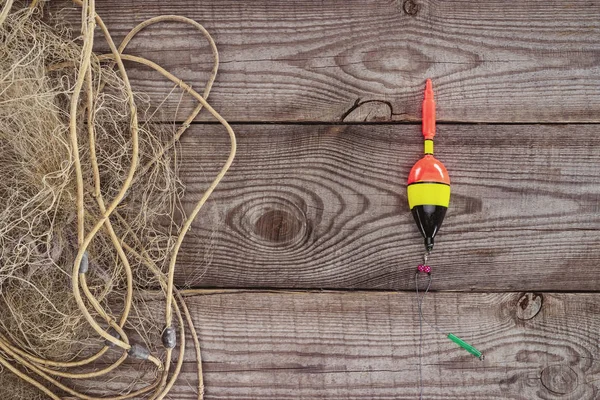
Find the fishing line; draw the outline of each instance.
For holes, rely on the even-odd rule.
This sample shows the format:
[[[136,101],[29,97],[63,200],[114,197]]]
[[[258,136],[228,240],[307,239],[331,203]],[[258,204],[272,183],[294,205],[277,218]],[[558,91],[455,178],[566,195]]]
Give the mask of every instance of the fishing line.
[[[480,351],[457,336],[451,333],[447,333],[435,324],[428,321],[425,317],[423,311],[423,306],[426,296],[430,290],[433,280],[432,268],[427,264],[429,254],[425,254],[424,259],[424,264],[419,265],[415,274],[415,286],[416,300],[419,318],[419,330],[418,371],[419,399],[422,400],[424,387],[422,373],[423,326],[423,323],[443,336],[447,338],[473,355],[483,361],[485,357]],[[427,274],[427,284],[422,296],[419,296],[419,279],[423,274]]]
[[[423,305],[425,298],[431,287],[433,279],[432,268],[428,265],[429,257],[434,246],[434,239],[441,226],[448,208],[450,199],[450,178],[444,165],[433,156],[434,150],[433,139],[435,135],[435,102],[431,79],[427,79],[422,109],[422,131],[424,138],[424,156],[413,165],[408,178],[407,194],[409,207],[416,223],[424,239],[424,244],[426,252],[423,257],[423,264],[418,265],[415,275],[415,290],[419,321],[418,370],[419,400],[422,400],[424,387],[422,370],[423,346],[423,323],[479,359],[483,361],[484,357],[479,350],[452,333],[445,332],[436,325],[429,322],[423,315]],[[428,278],[426,287],[423,295],[419,297],[419,276],[425,273]]]

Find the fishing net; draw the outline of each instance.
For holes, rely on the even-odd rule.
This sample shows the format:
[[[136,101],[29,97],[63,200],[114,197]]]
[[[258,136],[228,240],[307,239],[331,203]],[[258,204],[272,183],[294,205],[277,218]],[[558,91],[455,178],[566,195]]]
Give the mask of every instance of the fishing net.
[[[183,17],[159,17],[139,25],[117,49],[100,18],[96,15],[93,1],[85,1],[82,5],[82,34],[78,36],[59,22],[41,19],[43,4],[19,5],[7,1],[0,12],[0,361],[5,369],[0,375],[3,399],[56,398],[64,393],[79,398],[93,398],[82,389],[85,381],[110,382],[125,369],[132,382],[111,396],[123,398],[165,397],[180,371],[185,328],[196,334],[190,316],[172,281],[177,253],[190,224],[231,163],[235,149],[233,131],[205,100],[215,77],[218,59],[213,40],[200,25]],[[122,53],[131,37],[147,26],[166,20],[193,24],[212,44],[216,65],[202,96],[153,62]],[[185,190],[179,176],[178,140],[204,105],[227,129],[233,142],[229,160],[188,217],[180,204]],[[145,96],[132,92],[123,59],[152,67],[200,101],[198,106],[181,127],[151,122],[152,107]],[[92,49],[96,23],[113,51],[105,55],[95,54]],[[198,370],[198,397],[203,396],[199,344],[193,334]],[[145,292],[150,288],[162,288],[162,303]],[[156,313],[157,305],[165,311]]]

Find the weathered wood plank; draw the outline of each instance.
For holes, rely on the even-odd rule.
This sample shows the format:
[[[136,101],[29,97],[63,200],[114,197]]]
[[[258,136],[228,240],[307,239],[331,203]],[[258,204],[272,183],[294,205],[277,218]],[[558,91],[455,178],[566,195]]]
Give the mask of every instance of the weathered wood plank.
[[[435,81],[439,120],[491,122],[600,121],[600,18],[600,2],[579,0],[575,1],[541,0],[508,3],[497,0],[482,1],[386,0],[275,1],[265,0],[246,2],[227,0],[205,4],[190,0],[169,1],[113,0],[97,2],[98,11],[119,40],[136,24],[149,17],[164,14],[182,14],[203,23],[214,36],[221,54],[221,71],[211,97],[212,104],[228,119],[234,121],[339,121],[347,115],[351,119],[415,120],[419,118],[424,79],[430,77]],[[201,88],[211,67],[210,50],[192,29],[176,24],[163,24],[151,28],[132,43],[130,51],[157,61],[197,88]],[[138,89],[151,94],[157,105],[173,86],[148,70],[131,65],[131,75]],[[175,92],[163,106],[163,118],[171,120],[177,107],[184,114],[195,104]],[[206,112],[200,119],[212,119]],[[353,110],[360,104],[367,109]]]
[[[418,399],[418,316],[413,293],[257,293],[233,293],[190,297],[188,302],[198,329],[204,357],[206,399]],[[423,355],[424,399],[580,400],[597,399],[600,392],[600,365],[596,360],[600,351],[600,295],[596,294],[520,294],[488,294],[432,293],[424,305],[424,312],[441,327],[462,337],[484,352],[486,359],[482,362],[425,326]],[[194,399],[195,370],[193,364],[188,362],[182,377],[171,393],[171,399]],[[113,380],[100,386],[101,393],[113,392],[131,383],[127,375],[121,374]],[[162,311],[162,303],[154,307]],[[193,353],[191,347],[187,353],[191,357]]]
[[[418,125],[336,126],[238,125],[239,151],[231,172],[217,189],[185,241],[177,270],[178,285],[233,287],[344,288],[411,289],[410,278],[423,253],[423,243],[406,204],[405,183],[410,169],[423,150]],[[453,193],[450,208],[437,240],[431,262],[436,271],[435,289],[499,291],[512,290],[598,290],[600,247],[599,223],[600,219],[600,139],[595,125],[523,126],[497,125],[441,125],[437,138],[436,153],[450,171]],[[188,208],[198,199],[228,152],[227,136],[221,126],[192,126],[182,145],[182,175],[188,190],[184,201]]]

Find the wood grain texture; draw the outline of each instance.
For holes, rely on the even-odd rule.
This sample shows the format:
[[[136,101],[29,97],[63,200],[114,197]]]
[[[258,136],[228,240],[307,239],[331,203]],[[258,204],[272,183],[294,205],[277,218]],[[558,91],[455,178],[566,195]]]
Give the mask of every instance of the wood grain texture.
[[[200,2],[191,0],[165,1],[153,0],[111,0],[98,3],[97,10],[119,41],[136,24],[147,18],[163,14],[182,14],[203,23],[215,37],[221,56],[221,70],[210,101],[230,121],[340,121],[360,104],[368,108],[358,120],[368,120],[376,100],[385,109],[371,116],[376,120],[417,120],[420,116],[420,106],[425,77],[433,78],[438,100],[438,118],[443,121],[508,122],[600,122],[600,2],[584,0],[571,1],[545,0],[510,2],[499,0],[478,1],[394,0],[277,0]],[[162,64],[179,77],[201,89],[211,67],[210,50],[192,29],[176,24],[162,24],[151,28],[132,43],[130,52],[147,57]],[[137,88],[150,94],[157,105],[172,89],[172,85],[149,70],[131,65],[131,76]],[[176,109],[180,117],[194,106],[193,101],[176,92],[163,104],[162,118],[172,120]],[[104,51],[108,48],[99,42],[98,50]],[[212,119],[206,112],[199,119]],[[55,7],[67,6],[60,2]]]
[[[412,289],[411,277],[424,252],[422,240],[407,206],[405,182],[410,169],[423,151],[419,125],[353,125],[331,126],[307,125],[236,125],[240,149],[234,165],[197,220],[183,246],[176,272],[177,284],[190,286],[367,289]],[[431,264],[435,270],[435,290],[511,291],[516,290],[598,290],[600,249],[600,138],[595,125],[441,125],[436,140],[436,155],[447,167],[452,179],[451,205],[434,248]],[[188,209],[198,199],[228,152],[227,134],[220,126],[194,125],[183,140],[181,173],[187,188],[185,203]]]
[[[189,297],[188,301],[199,335],[203,351],[207,400],[294,399],[403,399],[412,400],[418,398],[418,316],[413,293],[350,292],[344,293],[229,293]],[[597,360],[600,349],[600,294],[558,294],[536,293],[544,300],[539,312],[533,319],[523,320],[517,317],[517,308],[523,305],[519,294],[432,293],[424,305],[424,312],[441,327],[460,336],[480,349],[487,358],[482,362],[425,326],[423,355],[424,399],[453,400],[588,400],[597,399],[600,392],[600,365]],[[185,365],[184,373],[170,395],[174,399],[194,399],[195,369],[190,359]],[[100,393],[113,392],[132,383],[128,375],[122,374],[100,387]],[[152,309],[162,310],[163,305],[158,303]],[[187,354],[191,357],[194,352],[189,347]]]

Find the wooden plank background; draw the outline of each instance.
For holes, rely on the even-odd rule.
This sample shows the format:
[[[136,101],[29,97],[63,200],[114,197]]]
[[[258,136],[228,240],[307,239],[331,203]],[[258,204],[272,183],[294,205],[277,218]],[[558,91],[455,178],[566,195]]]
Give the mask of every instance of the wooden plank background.
[[[600,182],[600,1],[348,0],[169,1],[111,0],[97,3],[98,10],[118,41],[141,20],[161,14],[182,14],[204,24],[218,42],[222,65],[209,102],[234,125],[239,141],[238,158],[185,241],[176,276],[178,286],[241,289],[188,297],[203,348],[207,399],[417,399],[418,321],[414,292],[414,270],[422,254],[422,242],[406,206],[405,183],[409,169],[421,153],[420,110],[425,77],[434,79],[440,124],[435,151],[451,173],[453,194],[450,209],[431,258],[436,280],[424,310],[431,320],[480,347],[488,357],[481,363],[426,327],[424,353],[425,399],[515,399],[572,400],[600,398],[599,332]],[[196,88],[202,87],[212,66],[208,47],[192,29],[178,24],[161,24],[142,32],[127,51],[153,59]],[[197,199],[227,155],[227,135],[204,112],[186,134],[181,147],[187,208]],[[130,64],[132,83],[161,106],[158,115],[166,123],[180,120],[196,104],[148,69]],[[190,359],[170,398],[192,400],[195,371]],[[91,393],[115,392],[131,385],[131,375],[121,373],[109,383],[86,382]],[[51,10],[67,18],[80,12],[58,1]],[[97,51],[108,50],[99,38]]]
[[[208,2],[189,0],[168,1],[115,0],[98,2],[97,9],[118,40],[137,23],[147,18],[163,14],[182,14],[204,24],[216,40],[221,56],[221,70],[210,101],[229,121],[308,121],[339,122],[360,103],[377,108],[375,115],[380,120],[415,121],[420,119],[420,102],[425,78],[433,78],[438,100],[438,119],[444,121],[494,122],[600,122],[600,39],[600,2],[586,0],[566,1],[552,0],[515,1],[355,0],[257,0],[253,1],[223,0]],[[195,87],[202,87],[212,66],[209,48],[198,33],[182,24],[160,24],[141,33],[131,45],[130,52],[143,55],[158,62]],[[152,94],[157,105],[171,90],[173,85],[147,69],[131,65],[132,77],[142,91]],[[164,119],[171,119],[175,109],[186,114],[195,103],[175,92],[162,107]],[[202,113],[199,120],[213,120],[209,114]],[[60,1],[56,8],[69,5]]]
[[[206,399],[240,399],[291,399],[402,399],[418,399],[418,315],[413,293],[358,292],[312,293],[279,292],[234,293],[188,296],[189,307],[198,326],[204,359]],[[600,366],[596,360],[600,347],[600,294],[508,293],[504,294],[432,293],[424,305],[424,313],[442,327],[476,345],[486,355],[483,363],[425,326],[423,354],[424,399],[453,400],[487,399],[510,400],[596,400],[600,391]],[[193,387],[197,379],[190,346],[182,377],[170,396],[174,399],[197,399]],[[129,375],[116,374],[110,383],[90,384],[91,393],[113,392],[132,383]],[[162,303],[155,306],[159,313],[163,308]]]
[[[411,290],[410,276],[423,255],[423,244],[407,205],[405,184],[410,168],[423,152],[419,125],[234,125],[239,137],[239,153],[230,174],[218,189],[186,239],[177,274],[178,284],[191,286],[383,289]],[[450,171],[453,191],[451,205],[433,250],[432,263],[437,276],[436,289],[492,291],[521,290],[597,290],[600,271],[597,267],[600,254],[600,140],[593,125],[441,125],[436,136],[436,153]],[[186,204],[192,208],[228,153],[228,136],[219,125],[193,125],[182,144],[182,174],[187,187]]]

